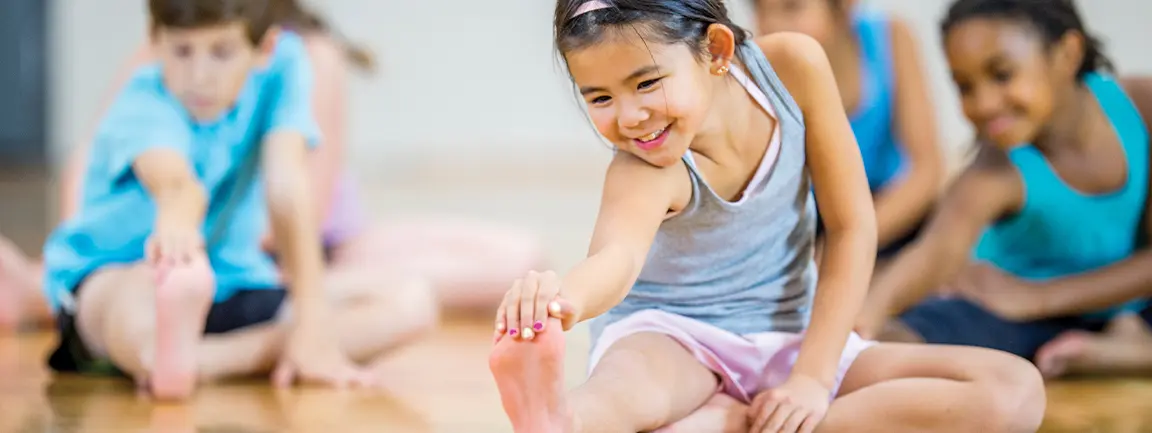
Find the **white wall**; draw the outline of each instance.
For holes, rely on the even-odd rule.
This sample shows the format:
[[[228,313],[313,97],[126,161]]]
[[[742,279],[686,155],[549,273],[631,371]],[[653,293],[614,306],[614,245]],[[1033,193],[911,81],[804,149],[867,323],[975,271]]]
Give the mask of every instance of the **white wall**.
[[[380,172],[382,167],[401,167],[426,160],[432,151],[457,161],[501,160],[526,161],[526,157],[547,156],[553,161],[577,161],[606,156],[559,69],[551,48],[551,12],[555,2],[546,0],[310,0],[345,34],[374,48],[384,68],[376,77],[358,78],[353,85],[351,131],[352,167],[360,172]],[[55,102],[53,147],[60,155],[89,129],[102,95],[123,61],[144,36],[144,0],[55,1]],[[1080,0],[1089,24],[1107,41],[1107,49],[1123,72],[1152,72],[1152,58],[1146,46],[1152,35],[1146,20],[1152,16],[1152,2],[1145,0]],[[921,43],[936,95],[943,142],[953,148],[967,142],[970,133],[959,112],[940,52],[936,26],[947,0],[870,0],[881,7],[899,11],[921,34]],[[747,0],[730,0],[740,23],[748,24]],[[522,30],[533,37],[517,36]]]

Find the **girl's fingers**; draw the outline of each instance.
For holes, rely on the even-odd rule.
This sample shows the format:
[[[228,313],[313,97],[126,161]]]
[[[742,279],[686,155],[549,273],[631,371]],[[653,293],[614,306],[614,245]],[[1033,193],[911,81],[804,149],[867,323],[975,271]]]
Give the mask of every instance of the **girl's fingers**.
[[[526,340],[530,340],[534,337],[535,331],[533,327],[536,300],[540,289],[540,275],[534,271],[530,271],[524,282],[520,297],[520,316],[518,324],[522,338]]]
[[[507,327],[506,331],[508,335],[518,339],[520,335],[519,323],[520,319],[520,300],[524,285],[524,281],[520,280],[516,280],[513,285],[512,289],[508,293],[507,301],[505,304],[505,323]]]

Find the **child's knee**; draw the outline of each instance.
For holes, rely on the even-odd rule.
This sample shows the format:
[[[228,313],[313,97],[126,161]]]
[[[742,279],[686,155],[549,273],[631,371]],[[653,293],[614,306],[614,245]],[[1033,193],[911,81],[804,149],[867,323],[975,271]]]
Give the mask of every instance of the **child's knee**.
[[[413,277],[399,279],[385,287],[383,292],[378,295],[380,301],[403,316],[404,322],[416,332],[422,333],[433,329],[439,321],[439,303],[430,282],[422,278]],[[396,318],[383,318],[393,324]]]
[[[1046,392],[1042,376],[1036,367],[1026,360],[1003,352],[995,362],[982,374],[976,385],[982,387],[987,394],[985,401],[989,404],[986,420],[989,424],[986,431],[1005,432],[1034,432],[1039,428],[1046,408]]]

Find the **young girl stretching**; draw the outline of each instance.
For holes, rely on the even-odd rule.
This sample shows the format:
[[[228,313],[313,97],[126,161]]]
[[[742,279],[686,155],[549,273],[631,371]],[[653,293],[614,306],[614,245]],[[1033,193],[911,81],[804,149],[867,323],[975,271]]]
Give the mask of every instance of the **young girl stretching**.
[[[958,0],[951,6],[942,26],[948,60],[962,100],[964,112],[977,129],[982,145],[976,161],[957,181],[923,235],[877,277],[857,330],[887,340],[969,345],[999,349],[1036,361],[1048,376],[1059,375],[1068,349],[1040,350],[1064,332],[1101,331],[1113,318],[1142,309],[1147,303],[1152,255],[1138,250],[1142,230],[1152,229],[1152,213],[1147,198],[1150,160],[1148,122],[1152,115],[1152,79],[1115,79],[1097,41],[1089,36],[1071,0]],[[925,294],[946,284],[965,297],[924,300]]]
[[[752,40],[728,18],[722,0],[561,0],[555,14],[556,45],[599,133],[618,148],[607,174],[602,206],[587,259],[562,279],[551,273],[532,274],[514,283],[497,315],[497,340],[489,363],[516,433],[652,431],[667,426],[684,431],[815,431],[889,432],[902,431],[1035,431],[1046,403],[1039,373],[1024,360],[985,349],[918,345],[876,345],[850,333],[865,293],[875,255],[876,228],[863,168],[829,65],[818,43],[806,36],[783,33]],[[569,394],[562,389],[563,334],[559,332],[592,318],[591,377]],[[727,396],[736,425],[699,423],[691,416],[719,391]],[[828,247],[818,273],[813,258],[815,215],[813,188],[826,220]]]
[[[819,41],[827,54],[847,113],[862,156],[869,187],[873,194],[878,228],[878,262],[890,258],[913,239],[938,194],[945,172],[937,140],[934,114],[919,50],[912,31],[904,21],[874,8],[856,6],[855,0],[753,0],[759,31],[768,34],[784,31],[802,32]]]

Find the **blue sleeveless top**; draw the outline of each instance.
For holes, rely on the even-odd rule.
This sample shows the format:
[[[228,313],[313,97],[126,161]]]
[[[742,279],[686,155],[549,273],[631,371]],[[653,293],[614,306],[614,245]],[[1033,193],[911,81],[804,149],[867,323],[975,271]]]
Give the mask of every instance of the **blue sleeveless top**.
[[[860,75],[861,79],[859,103],[853,112],[849,113],[849,119],[861,152],[870,189],[876,191],[884,187],[904,169],[906,161],[896,134],[894,117],[895,107],[894,95],[895,91],[894,64],[890,34],[890,22],[882,12],[858,8],[853,15],[853,23],[862,55]]]
[[[1147,198],[1149,149],[1149,135],[1142,117],[1119,83],[1111,76],[1092,73],[1085,77],[1085,83],[1094,95],[1116,132],[1125,153],[1128,177],[1124,186],[1114,191],[1100,194],[1087,194],[1074,189],[1062,180],[1037,147],[1027,144],[1012,149],[1007,155],[1020,174],[1025,192],[1024,203],[1019,213],[996,223],[984,232],[974,252],[976,259],[994,264],[1003,271],[1026,280],[1040,281],[1080,274],[1113,264],[1132,255],[1137,247],[1141,222]],[[1088,316],[1106,319],[1121,312],[1139,310],[1147,303],[1142,300],[1135,300]]]

